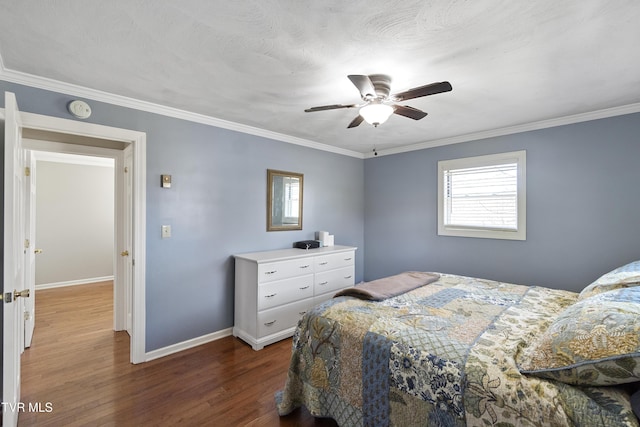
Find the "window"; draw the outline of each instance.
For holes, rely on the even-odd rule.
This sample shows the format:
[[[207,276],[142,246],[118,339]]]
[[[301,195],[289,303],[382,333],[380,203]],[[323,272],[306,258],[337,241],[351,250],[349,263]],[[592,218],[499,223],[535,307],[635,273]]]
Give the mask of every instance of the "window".
[[[443,161],[438,162],[438,235],[520,240],[526,240],[526,151],[513,152]]]

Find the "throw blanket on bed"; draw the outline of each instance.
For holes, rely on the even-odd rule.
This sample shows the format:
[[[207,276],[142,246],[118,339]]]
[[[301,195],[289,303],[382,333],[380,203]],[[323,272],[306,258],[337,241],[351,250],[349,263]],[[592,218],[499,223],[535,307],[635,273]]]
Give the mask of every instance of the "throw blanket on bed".
[[[345,289],[337,293],[334,297],[345,296],[351,296],[365,300],[380,301],[402,294],[435,281],[439,279],[439,274],[422,272],[406,272],[400,274],[362,283],[353,287]]]
[[[576,300],[578,294],[572,292],[525,286],[451,275],[441,274],[437,281],[378,303],[346,297],[336,298],[317,306],[302,318],[294,335],[291,360],[285,388],[275,395],[279,414],[284,415],[303,405],[315,416],[334,418],[340,426],[541,426],[637,426],[638,422],[632,412],[628,394],[614,387],[578,387],[521,374],[515,362],[516,356],[531,338],[540,335],[561,311]]]

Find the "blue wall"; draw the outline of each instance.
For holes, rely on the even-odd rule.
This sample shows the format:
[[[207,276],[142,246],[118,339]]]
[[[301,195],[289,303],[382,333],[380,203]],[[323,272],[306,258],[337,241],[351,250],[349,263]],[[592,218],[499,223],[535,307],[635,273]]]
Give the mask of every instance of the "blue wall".
[[[640,259],[640,113],[565,126],[369,159],[365,160],[365,279],[370,280],[406,270],[439,271],[525,284],[545,286],[579,291],[602,274],[629,261]],[[516,241],[437,236],[437,162],[441,160],[518,150],[527,149],[527,241]]]
[[[640,113],[566,126],[362,160],[154,114],[93,101],[90,122],[147,132],[147,334],[146,352],[231,327],[233,323],[233,258],[234,253],[290,247],[293,241],[312,238],[316,230],[327,230],[336,235],[336,244],[357,245],[356,280],[370,280],[407,270],[441,271],[520,283],[580,290],[599,275],[628,261],[640,259],[640,169],[637,165],[640,154]],[[527,149],[527,238],[526,242],[437,236],[436,198],[437,160]],[[305,173],[303,231],[266,232],[266,170],[270,168]],[[66,109],[70,96],[0,81],[0,91],[14,91],[22,111],[70,119]],[[173,175],[172,190],[160,189],[160,174]],[[160,239],[160,225],[172,224],[172,239]]]
[[[291,247],[294,241],[313,238],[316,230],[327,230],[336,236],[336,244],[357,246],[356,280],[362,280],[364,268],[364,161],[359,159],[122,107],[91,101],[92,115],[88,122],[147,132],[147,175],[146,352],[232,327],[234,320],[234,267],[232,254]],[[304,173],[303,231],[266,232],[266,182],[267,168]],[[65,108],[72,96],[1,82],[0,91],[15,92],[21,111],[71,119]],[[168,190],[160,187],[160,174],[172,174],[172,188]],[[172,225],[172,238],[161,239],[160,230],[163,223]]]

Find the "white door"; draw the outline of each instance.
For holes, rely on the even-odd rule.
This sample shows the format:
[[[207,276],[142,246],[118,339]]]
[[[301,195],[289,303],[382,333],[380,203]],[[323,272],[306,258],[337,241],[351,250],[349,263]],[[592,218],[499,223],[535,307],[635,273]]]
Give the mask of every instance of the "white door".
[[[35,157],[30,150],[25,150],[25,164],[28,165],[28,173],[24,175],[25,212],[25,217],[26,221],[25,228],[26,232],[25,249],[25,281],[26,287],[29,291],[30,298],[24,298],[24,345],[26,349],[31,346],[35,323],[35,262],[36,256],[41,250],[36,248],[36,173],[36,162]]]
[[[25,243],[23,189],[24,163],[24,153],[21,142],[22,129],[20,115],[14,93],[5,92],[5,134],[4,167],[4,213],[3,304],[3,426],[17,426],[20,397],[20,356],[24,349],[23,299],[28,291],[24,289]]]

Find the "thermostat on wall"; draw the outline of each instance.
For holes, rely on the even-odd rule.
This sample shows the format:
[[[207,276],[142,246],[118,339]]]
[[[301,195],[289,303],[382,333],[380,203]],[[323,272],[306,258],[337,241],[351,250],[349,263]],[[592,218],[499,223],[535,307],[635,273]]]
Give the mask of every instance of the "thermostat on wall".
[[[74,100],[69,103],[67,107],[69,112],[76,118],[85,119],[91,116],[91,109],[89,105],[85,102],[80,100]]]

